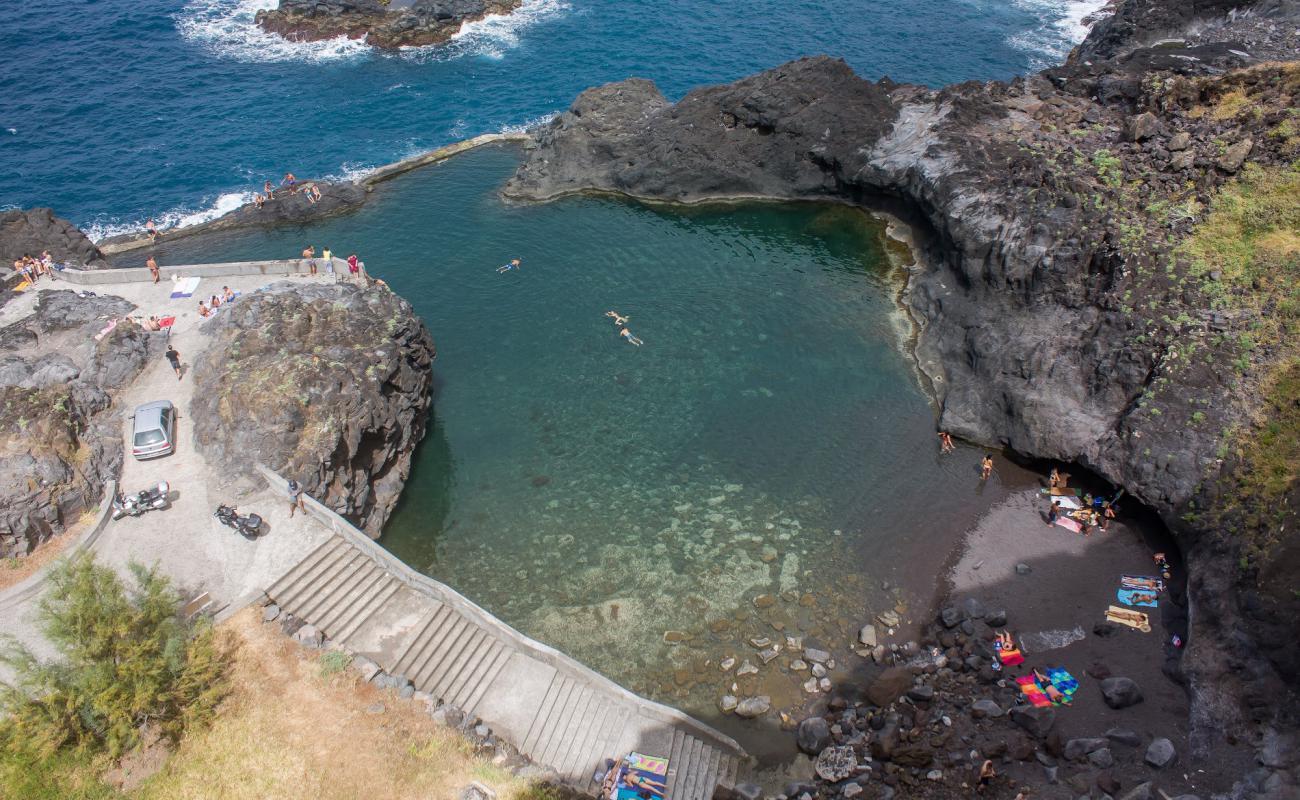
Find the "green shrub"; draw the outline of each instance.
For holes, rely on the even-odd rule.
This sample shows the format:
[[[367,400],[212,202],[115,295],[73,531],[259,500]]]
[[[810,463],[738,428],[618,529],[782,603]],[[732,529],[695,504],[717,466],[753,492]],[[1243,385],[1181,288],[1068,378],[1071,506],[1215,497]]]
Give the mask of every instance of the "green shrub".
[[[175,741],[187,727],[207,722],[226,690],[225,673],[230,653],[207,622],[190,626],[177,615],[179,599],[166,577],[133,563],[134,588],[127,588],[112,569],[95,564],[90,556],[82,556],[60,564],[50,573],[48,590],[41,604],[40,619],[46,636],[62,657],[45,663],[10,639],[0,659],[14,669],[15,684],[0,686],[0,743],[20,743],[23,753],[50,760],[68,752],[116,757],[135,746],[143,726],[156,726],[161,734]]]
[[[342,672],[352,663],[353,658],[349,653],[339,650],[331,650],[322,654],[320,658],[320,670],[321,676],[326,678]]]

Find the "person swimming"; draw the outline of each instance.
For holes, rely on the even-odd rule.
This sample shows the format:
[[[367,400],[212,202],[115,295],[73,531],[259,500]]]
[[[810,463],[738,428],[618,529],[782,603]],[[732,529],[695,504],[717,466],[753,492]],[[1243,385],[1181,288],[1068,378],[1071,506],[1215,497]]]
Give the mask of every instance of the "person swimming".
[[[521,269],[521,260],[517,258],[510,261],[510,262],[496,269],[498,273],[504,273],[514,269]]]
[[[632,334],[628,328],[624,327],[620,330],[619,336],[636,346],[641,346],[644,342]]]
[[[629,319],[629,317],[621,315],[618,311],[610,310],[605,313],[605,316],[612,318],[617,325],[622,326],[626,324]]]

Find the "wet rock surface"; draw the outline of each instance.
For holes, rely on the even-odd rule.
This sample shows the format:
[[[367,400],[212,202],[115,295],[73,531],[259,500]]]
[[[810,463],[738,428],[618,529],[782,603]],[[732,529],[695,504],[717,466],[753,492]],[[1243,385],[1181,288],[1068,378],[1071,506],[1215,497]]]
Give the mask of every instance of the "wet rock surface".
[[[165,345],[165,334],[147,332],[132,322],[121,322],[98,341],[94,338],[109,322],[134,310],[131,304],[119,298],[64,290],[41,290],[32,313],[0,330],[0,401],[3,405],[3,421],[0,425],[0,557],[24,556],[43,540],[70,527],[82,514],[97,507],[107,482],[117,477],[122,462],[121,415],[113,412],[113,391],[135,379],[150,358],[159,357]]]
[[[481,19],[488,15],[508,14],[521,5],[522,0],[354,0],[281,0],[277,9],[257,11],[256,23],[266,31],[278,34],[292,41],[314,41],[342,36],[355,39],[364,38],[369,45],[386,49],[443,43],[458,32],[464,22]]]
[[[195,396],[191,417],[198,446],[230,475],[248,475],[255,463],[263,463],[284,476],[298,480],[306,492],[376,537],[398,498],[410,468],[411,453],[423,434],[431,401],[433,341],[408,303],[380,284],[363,289],[349,284],[297,286],[286,280],[233,305],[203,328],[214,341],[194,366]]]

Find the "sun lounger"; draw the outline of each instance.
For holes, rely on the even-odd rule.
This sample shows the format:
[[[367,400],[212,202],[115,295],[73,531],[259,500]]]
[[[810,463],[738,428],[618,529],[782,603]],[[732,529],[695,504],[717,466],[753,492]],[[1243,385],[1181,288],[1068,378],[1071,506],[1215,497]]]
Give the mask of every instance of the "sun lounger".
[[[1107,620],[1147,633],[1151,631],[1148,614],[1112,605],[1107,609],[1106,616]]]
[[[1052,684],[1065,696],[1069,699],[1073,698],[1074,693],[1078,690],[1079,686],[1078,682],[1067,670],[1059,668],[1050,668],[1046,672]]]
[[[1081,527],[1078,522],[1066,516],[1058,516],[1054,523],[1075,533],[1081,533]]]
[[[1149,589],[1124,589],[1122,588],[1117,591],[1117,597],[1120,602],[1130,606],[1153,607],[1158,607],[1157,592]]]
[[[1029,702],[1036,707],[1048,707],[1052,705],[1051,701],[1032,675],[1027,675],[1016,678],[1016,683]]]

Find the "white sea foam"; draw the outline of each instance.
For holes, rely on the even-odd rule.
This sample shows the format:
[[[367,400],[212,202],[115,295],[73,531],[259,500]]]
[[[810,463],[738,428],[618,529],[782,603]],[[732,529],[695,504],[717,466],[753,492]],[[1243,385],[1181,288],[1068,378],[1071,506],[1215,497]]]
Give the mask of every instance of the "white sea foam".
[[[154,217],[155,222],[160,230],[193,226],[216,219],[252,201],[254,192],[250,191],[243,192],[229,192],[221,194],[209,205],[197,208],[191,207],[183,207],[159,214]],[[101,220],[93,222],[85,227],[86,233],[94,242],[117,235],[144,232],[145,220],[133,221],[124,221],[117,219]]]
[[[560,114],[557,112],[551,112],[530,119],[518,124],[512,125],[505,125],[500,128],[498,132],[503,134],[518,133],[523,133],[540,126],[547,124]]]
[[[1033,69],[1040,69],[1062,62],[1073,47],[1083,41],[1090,29],[1090,25],[1084,21],[1097,15],[1107,4],[1109,0],[1011,0],[1015,6],[1033,14],[1042,21],[1035,29],[1012,36],[1009,41],[1014,47],[1027,53]]]
[[[496,59],[503,58],[507,51],[519,47],[522,32],[526,29],[558,15],[571,7],[567,0],[523,0],[522,5],[509,15],[490,15],[481,20],[465,22],[449,41],[441,44],[416,47],[401,48],[402,55],[419,60],[443,61],[468,56],[478,56]]]
[[[353,40],[343,36],[316,42],[291,42],[279,36],[265,32],[256,25],[254,20],[258,10],[270,10],[278,7],[278,0],[190,0],[175,16],[176,26],[183,37],[222,56],[245,62],[309,61],[316,62],[358,59],[371,51],[363,40]]]

